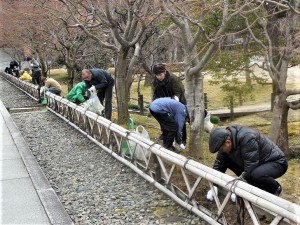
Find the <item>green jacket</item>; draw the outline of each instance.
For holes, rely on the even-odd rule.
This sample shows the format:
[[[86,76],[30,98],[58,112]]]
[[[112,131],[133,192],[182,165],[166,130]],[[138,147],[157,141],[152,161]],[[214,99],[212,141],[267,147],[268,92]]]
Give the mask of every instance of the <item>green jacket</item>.
[[[86,101],[86,99],[84,97],[86,91],[86,87],[85,82],[80,82],[71,89],[67,96],[67,99],[72,102],[77,103],[82,103]]]

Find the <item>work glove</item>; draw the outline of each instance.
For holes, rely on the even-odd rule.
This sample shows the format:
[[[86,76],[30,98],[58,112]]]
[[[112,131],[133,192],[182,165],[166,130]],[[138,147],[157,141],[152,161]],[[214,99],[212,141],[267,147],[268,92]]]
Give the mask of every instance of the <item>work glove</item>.
[[[179,145],[180,150],[185,150],[185,145],[183,143]]]
[[[213,191],[211,190],[209,190],[206,196],[207,200],[212,201],[213,201],[214,197],[213,195]],[[213,186],[213,187],[215,191],[216,195],[218,195],[218,188],[215,186]]]
[[[232,193],[230,198],[231,198],[232,203],[233,202],[236,202],[236,194],[234,193]]]
[[[174,96],[174,99],[177,101],[179,101],[179,98],[176,96]]]
[[[93,86],[88,89],[90,92],[95,92],[96,90],[95,86]]]
[[[214,198],[212,190],[209,190],[206,197],[209,201],[213,201]],[[235,202],[236,200],[236,194],[234,193],[232,193],[230,197],[232,202]],[[213,186],[215,191],[216,195],[218,195],[218,188],[215,186]]]

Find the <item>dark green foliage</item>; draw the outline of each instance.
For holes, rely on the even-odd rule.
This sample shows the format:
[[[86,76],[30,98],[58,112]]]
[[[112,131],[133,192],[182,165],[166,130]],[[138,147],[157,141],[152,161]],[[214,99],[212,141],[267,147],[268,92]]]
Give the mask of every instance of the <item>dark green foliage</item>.
[[[210,122],[214,124],[219,124],[220,120],[220,118],[218,116],[212,115],[210,117]]]

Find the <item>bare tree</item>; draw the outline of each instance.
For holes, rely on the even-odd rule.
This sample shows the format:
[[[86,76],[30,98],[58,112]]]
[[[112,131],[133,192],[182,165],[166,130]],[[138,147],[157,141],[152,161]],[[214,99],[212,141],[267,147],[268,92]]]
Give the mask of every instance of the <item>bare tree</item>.
[[[209,61],[214,53],[222,43],[222,41],[225,37],[225,33],[232,19],[248,6],[245,4],[239,3],[230,4],[230,1],[170,1],[160,0],[161,8],[171,19],[175,25],[179,28],[182,38],[185,54],[184,63],[185,61],[186,95],[188,107],[190,112],[191,122],[191,129],[189,143],[189,147],[190,155],[196,158],[203,158],[203,152],[201,147],[204,124],[204,106],[203,83],[203,77],[202,70]],[[210,16],[215,16],[215,23],[206,23],[210,21]]]
[[[116,54],[115,65],[116,91],[117,97],[118,119],[118,123],[125,123],[129,117],[128,108],[128,101],[129,91],[132,81],[132,76],[134,67],[137,63],[138,58],[140,54],[140,40],[144,33],[153,21],[153,18],[150,13],[153,8],[153,2],[149,0],[135,1],[122,1],[116,0],[110,1],[106,0],[77,2],[77,3],[71,0],[59,0],[64,3],[71,15],[74,23],[68,25],[74,27],[76,26],[81,28],[88,36],[96,41],[103,48],[107,48],[113,50]]]
[[[245,14],[243,15],[247,24],[249,32],[252,34],[252,38],[261,46],[262,52],[265,58],[265,69],[268,71],[273,83],[273,113],[271,127],[269,132],[269,136],[289,157],[290,153],[288,146],[288,132],[287,119],[289,109],[295,110],[300,109],[300,99],[293,101],[288,101],[289,96],[300,94],[300,89],[288,90],[286,88],[286,84],[289,65],[291,61],[300,52],[300,34],[299,25],[300,13],[295,9],[299,9],[300,1],[266,1],[264,5],[265,10],[264,14],[255,13],[256,17],[256,20],[250,23],[248,18]],[[262,31],[262,35],[258,35],[253,30],[258,24]]]

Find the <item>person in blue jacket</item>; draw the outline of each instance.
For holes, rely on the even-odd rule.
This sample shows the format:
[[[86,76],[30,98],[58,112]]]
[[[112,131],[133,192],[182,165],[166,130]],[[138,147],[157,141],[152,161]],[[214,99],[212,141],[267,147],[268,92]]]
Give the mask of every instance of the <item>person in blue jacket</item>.
[[[96,68],[92,68],[94,69],[83,69],[82,72],[82,78],[84,81],[88,90],[91,91],[92,88],[95,88],[97,91],[97,95],[101,103],[105,108],[104,107],[105,118],[111,120],[112,112],[112,99],[114,82],[114,78],[106,71],[102,69]],[[105,101],[105,104],[103,104],[103,101]]]
[[[151,115],[157,120],[161,127],[164,147],[170,150],[178,153],[185,149],[185,144],[186,140],[183,140],[183,134],[182,136],[184,126],[186,122],[189,122],[189,114],[186,106],[180,102],[176,100],[169,98],[158,98],[151,103],[149,108]],[[180,149],[178,150],[173,146],[174,138],[178,146],[179,144]]]

